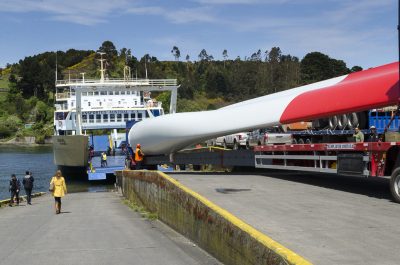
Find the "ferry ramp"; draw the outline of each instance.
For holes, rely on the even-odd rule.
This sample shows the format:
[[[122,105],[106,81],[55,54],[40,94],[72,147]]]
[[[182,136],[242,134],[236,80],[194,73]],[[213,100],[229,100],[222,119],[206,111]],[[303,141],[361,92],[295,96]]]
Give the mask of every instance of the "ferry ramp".
[[[73,264],[92,265],[105,264],[147,264],[152,265],[163,264],[177,265],[196,264],[221,264],[187,239],[178,234],[158,221],[146,219],[123,204],[120,197],[116,193],[110,192],[86,192],[69,194],[63,199],[62,214],[54,215],[53,204],[54,200],[49,194],[32,200],[32,206],[23,204],[17,207],[0,208],[0,265],[16,265],[28,263],[33,265],[60,264],[68,265]]]

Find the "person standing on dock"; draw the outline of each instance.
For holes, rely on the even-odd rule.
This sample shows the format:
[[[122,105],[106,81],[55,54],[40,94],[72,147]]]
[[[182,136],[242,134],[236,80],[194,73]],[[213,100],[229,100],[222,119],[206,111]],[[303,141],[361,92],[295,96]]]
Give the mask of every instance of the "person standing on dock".
[[[144,156],[143,152],[141,150],[141,145],[139,144],[137,144],[135,152],[135,158],[136,166],[136,170],[140,170],[142,167],[143,160]]]
[[[102,152],[101,157],[101,167],[107,167],[107,156],[105,152]]]
[[[31,197],[33,186],[34,179],[32,175],[32,172],[26,171],[26,175],[24,176],[23,181],[22,181],[27,198],[27,204],[31,205]]]
[[[64,197],[67,192],[67,189],[64,177],[62,175],[60,170],[57,170],[56,175],[52,177],[50,184],[50,187],[53,187],[52,192],[53,196],[55,199],[55,208],[56,214],[62,213],[61,212],[61,198]]]
[[[9,190],[11,194],[11,196],[9,205],[11,208],[14,202],[14,196],[15,198],[17,205],[19,205],[19,199],[20,183],[19,178],[18,180],[15,174],[12,174],[11,177],[9,184]]]

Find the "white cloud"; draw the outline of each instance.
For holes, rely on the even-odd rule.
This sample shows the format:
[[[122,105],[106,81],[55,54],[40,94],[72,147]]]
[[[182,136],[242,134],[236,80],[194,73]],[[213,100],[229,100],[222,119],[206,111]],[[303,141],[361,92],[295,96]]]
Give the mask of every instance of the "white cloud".
[[[0,2],[0,12],[15,12],[19,13],[38,12],[42,12],[50,14],[51,19],[86,25],[93,25],[101,22],[105,22],[107,17],[114,12],[125,9],[132,4],[127,0],[98,0],[94,1],[86,0],[71,0],[67,1],[59,0],[43,0],[39,1],[31,0],[4,0]]]
[[[243,5],[262,4],[280,4],[285,3],[290,1],[288,0],[195,0],[193,1],[201,4],[214,5],[236,5],[240,4]]]
[[[180,24],[198,22],[213,22],[217,21],[215,15],[213,15],[214,11],[211,8],[207,7],[184,8],[172,9],[167,9],[162,7],[156,6],[150,6],[146,7],[137,7],[129,8],[126,12],[128,13],[144,15],[156,15],[161,16],[171,22],[176,24]]]

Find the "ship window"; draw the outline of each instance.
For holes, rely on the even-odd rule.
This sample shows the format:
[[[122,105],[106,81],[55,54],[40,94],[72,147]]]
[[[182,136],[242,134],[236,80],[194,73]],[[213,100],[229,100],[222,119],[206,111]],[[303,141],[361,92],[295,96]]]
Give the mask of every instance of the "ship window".
[[[88,92],[88,96],[93,96],[93,92]]]
[[[99,102],[99,106],[102,106],[102,102]]]
[[[131,113],[131,118],[132,120],[136,120],[136,113]]]
[[[96,122],[99,123],[101,122],[101,114],[96,114]]]
[[[88,102],[88,106],[90,107],[91,106],[91,102]]]
[[[121,91],[120,93],[121,95],[125,95],[125,91]]]
[[[91,114],[89,116],[89,123],[94,123],[94,116],[95,115]]]
[[[127,91],[126,94],[129,95],[132,93],[129,91]]]
[[[87,121],[87,115],[86,114],[82,114],[82,123],[86,123]]]
[[[122,120],[122,114],[117,114],[117,122],[121,122]]]
[[[107,91],[102,91],[101,90],[100,95],[107,95]]]
[[[104,114],[103,117],[103,122],[108,122],[108,114]]]
[[[99,92],[97,91],[93,93],[95,94],[93,95],[98,96],[99,94]]]
[[[74,107],[74,101],[71,101],[71,107]]]
[[[138,120],[141,120],[142,118],[142,113],[138,113]]]
[[[82,96],[87,96],[87,92],[82,92]]]
[[[121,101],[118,101],[118,104],[121,104]]]
[[[110,114],[110,122],[115,122],[115,114]]]
[[[137,105],[137,101],[134,101],[134,105]]]
[[[126,113],[124,115],[124,121],[128,121],[129,119],[129,115],[130,114]]]
[[[115,91],[115,95],[119,95],[121,93],[119,91]]]

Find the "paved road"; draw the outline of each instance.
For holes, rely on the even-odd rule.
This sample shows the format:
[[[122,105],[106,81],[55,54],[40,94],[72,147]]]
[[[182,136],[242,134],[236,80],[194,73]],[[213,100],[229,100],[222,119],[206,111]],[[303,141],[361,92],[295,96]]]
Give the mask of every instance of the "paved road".
[[[400,265],[400,205],[391,201],[388,186],[387,180],[371,180],[343,177],[278,171],[260,175],[252,174],[248,175],[206,174],[169,174],[182,183],[201,194],[246,222],[307,259],[317,265],[377,265]]]
[[[63,201],[63,214],[55,215],[52,208],[54,198],[47,196],[33,199],[33,205],[8,208],[0,209],[0,265],[27,264],[38,264],[42,265],[51,264],[80,264],[84,265],[93,264],[136,264],[140,265],[147,264],[155,265],[160,264],[182,265],[191,264],[220,264],[215,260],[188,240],[170,229],[158,221],[148,221],[122,203],[120,197],[115,193],[107,192],[83,193],[68,194]]]

